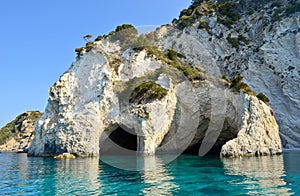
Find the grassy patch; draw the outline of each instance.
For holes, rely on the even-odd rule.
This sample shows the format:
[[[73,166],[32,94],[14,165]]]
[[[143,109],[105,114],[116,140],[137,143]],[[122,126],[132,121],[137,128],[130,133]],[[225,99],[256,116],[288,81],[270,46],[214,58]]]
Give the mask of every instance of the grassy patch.
[[[177,28],[181,30],[183,30],[185,27],[190,26],[193,24],[193,20],[189,17],[191,16],[183,16],[185,17],[181,17],[178,24],[177,23]]]
[[[232,21],[238,21],[240,19],[240,15],[237,13],[236,8],[238,4],[238,3],[233,2],[229,1],[226,2],[222,4],[220,4],[216,7],[218,7],[219,14],[220,12],[223,16],[224,15]]]
[[[208,21],[206,21],[202,19],[199,21],[199,25],[198,28],[201,29],[209,29],[209,25]]]
[[[239,34],[238,37],[228,37],[226,38],[228,42],[232,45],[232,47],[239,49],[239,45],[242,44],[248,44],[251,42],[245,38],[242,34]]]
[[[143,102],[151,102],[155,100],[160,100],[166,96],[167,94],[167,90],[160,85],[155,82],[152,81],[150,82],[143,83],[136,87],[132,93],[129,100],[130,103],[136,103],[140,104]]]
[[[263,101],[264,103],[269,104],[269,99],[265,94],[261,93],[260,92],[257,96],[257,98]]]
[[[153,57],[157,60],[159,60],[166,64],[168,64],[172,66],[182,72],[190,81],[199,80],[204,80],[205,78],[205,74],[200,70],[191,66],[190,65],[179,60],[178,57],[181,58],[187,58],[182,54],[177,52],[172,49],[169,49],[164,53],[161,51],[156,47],[139,47],[141,48],[136,48],[136,50],[146,50],[147,54],[149,57]]]
[[[174,67],[181,71],[190,81],[200,80],[204,80],[206,79],[205,74],[198,69],[194,67],[189,66],[191,65],[183,64],[176,64]]]
[[[237,11],[237,9],[238,3],[229,1],[226,1],[226,2],[218,4],[217,6],[218,14],[217,22],[226,26],[229,28],[237,21],[241,18],[240,14]]]
[[[253,90],[245,83],[243,81],[243,77],[241,76],[239,76],[237,77],[233,79],[232,79],[230,87],[239,91],[241,91],[247,94],[255,96],[255,94]]]
[[[239,49],[239,41],[237,39],[230,37],[228,37],[226,38],[228,42],[232,45],[232,47]]]

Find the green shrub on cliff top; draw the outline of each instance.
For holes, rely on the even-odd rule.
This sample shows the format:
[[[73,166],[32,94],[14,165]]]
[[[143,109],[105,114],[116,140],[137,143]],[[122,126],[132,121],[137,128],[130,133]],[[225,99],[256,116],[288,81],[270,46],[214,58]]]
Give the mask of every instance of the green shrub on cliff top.
[[[95,43],[93,42],[87,42],[85,47],[76,48],[75,51],[77,54],[77,56],[81,56],[79,55],[85,50],[87,52],[91,51],[94,47],[95,49]]]
[[[137,31],[133,25],[129,24],[125,24],[117,26],[115,32],[119,32],[126,29],[131,29],[131,31],[135,34],[137,34]]]
[[[131,46],[138,35],[138,31],[137,30],[133,25],[129,24],[122,24],[124,25],[117,26],[115,30],[109,33],[111,41],[120,41],[121,46],[124,48]]]

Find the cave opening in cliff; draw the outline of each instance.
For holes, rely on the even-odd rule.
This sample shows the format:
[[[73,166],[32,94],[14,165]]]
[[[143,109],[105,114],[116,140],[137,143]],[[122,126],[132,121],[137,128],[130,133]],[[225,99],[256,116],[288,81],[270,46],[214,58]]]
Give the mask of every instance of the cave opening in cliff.
[[[137,142],[138,138],[137,135],[131,133],[127,131],[120,127],[118,127],[113,131],[109,134],[108,138],[101,143],[100,146],[100,154],[122,154],[127,155],[134,154],[137,150]]]
[[[229,121],[225,120],[222,131],[221,132],[218,138],[211,149],[209,151],[207,154],[208,155],[214,155],[219,156],[223,145],[227,144],[225,143],[237,137],[238,129],[236,125],[233,125],[227,122]],[[184,152],[184,154],[198,155],[199,153],[199,151],[203,141],[203,139],[202,139],[200,140],[199,140],[192,145],[187,148]],[[197,138],[197,136],[194,137]]]
[[[199,150],[201,146],[202,142],[203,141],[199,142],[187,148],[184,152],[184,154],[197,155],[199,154]],[[215,145],[211,148],[207,154],[208,155],[219,155],[221,151],[221,149],[224,144],[222,144],[217,141]]]

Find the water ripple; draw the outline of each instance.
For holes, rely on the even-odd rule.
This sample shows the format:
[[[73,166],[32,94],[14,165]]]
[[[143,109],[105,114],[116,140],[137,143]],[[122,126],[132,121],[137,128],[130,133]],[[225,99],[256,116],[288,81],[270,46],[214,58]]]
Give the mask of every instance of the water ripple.
[[[168,165],[164,165],[164,156],[159,156],[143,159],[144,166],[151,166],[152,169],[138,172],[136,171],[126,171],[112,167],[96,158],[92,158],[68,160],[57,160],[50,158],[36,158],[28,157],[24,154],[6,153],[0,153],[0,195],[196,195],[291,195],[299,193],[300,185],[300,172],[299,167],[300,153],[290,152],[282,156],[266,157],[258,157],[235,159],[225,159],[221,160],[215,157],[200,157],[183,155]],[[121,158],[117,157],[108,157],[112,161],[122,163]]]

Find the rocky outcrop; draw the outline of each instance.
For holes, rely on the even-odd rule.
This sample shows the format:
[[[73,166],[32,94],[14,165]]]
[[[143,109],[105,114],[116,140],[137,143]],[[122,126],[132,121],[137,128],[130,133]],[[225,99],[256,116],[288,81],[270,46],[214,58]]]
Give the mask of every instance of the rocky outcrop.
[[[65,153],[61,154],[53,157],[56,159],[72,159],[77,158],[75,156],[69,153]]]
[[[242,121],[242,125],[240,129],[236,138],[227,142],[222,148],[221,152],[221,156],[226,157],[252,156],[271,155],[275,155],[282,152],[281,141],[278,133],[279,131],[278,126],[274,118],[274,111],[260,101],[256,98],[247,95],[244,105],[243,117]]]
[[[27,152],[28,149],[30,144],[34,137],[33,133],[35,125],[35,124],[38,119],[42,114],[40,112],[36,111],[30,111],[24,113],[20,115],[14,120],[6,125],[0,130],[1,136],[0,147],[0,151],[13,152]]]
[[[196,1],[190,9],[193,9],[192,15],[182,14],[181,19],[176,21],[171,25],[162,27],[159,31],[163,38],[160,43],[163,49],[172,48],[186,56],[190,64],[197,66],[214,76],[218,77],[225,76],[228,78],[233,78],[240,75],[244,76],[246,83],[257,93],[263,92],[269,97],[271,107],[276,111],[275,117],[279,125],[281,138],[285,148],[296,148],[300,147],[300,120],[294,116],[299,116],[300,112],[300,96],[299,92],[300,76],[300,63],[299,59],[300,49],[299,45],[300,39],[299,2],[293,1],[244,1],[232,1],[233,3],[227,3],[230,1],[220,1],[207,3],[203,1]],[[187,24],[182,29],[178,29],[177,25]],[[232,21],[230,19],[234,14],[237,18]],[[228,9],[231,10],[224,13],[221,9]],[[228,19],[226,13],[233,14]]]
[[[30,147],[28,154],[32,156],[50,156],[68,153],[78,156],[98,156],[105,153],[130,154],[179,153],[186,151],[202,155],[212,150],[220,152],[222,146],[228,141],[236,137],[241,127],[249,126],[251,131],[256,132],[257,130],[250,128],[257,122],[250,122],[242,121],[243,113],[249,105],[243,103],[250,99],[237,89],[230,88],[227,81],[213,77],[197,69],[193,69],[184,63],[184,59],[169,57],[157,49],[144,48],[137,50],[128,49],[124,50],[115,43],[105,40],[95,42],[92,50],[82,52],[76,61],[72,65],[49,90],[50,97],[44,114],[38,122],[35,128],[35,137]],[[253,113],[263,119],[272,119],[273,125],[261,127],[266,133],[268,128],[277,126],[271,112],[263,113],[259,109]],[[259,108],[267,108],[271,111],[270,107],[259,101],[255,97],[251,96],[254,101],[253,106]],[[278,144],[278,130],[274,130],[274,138]],[[281,152],[281,146],[274,150],[275,154]],[[113,63],[118,62],[118,67]]]
[[[97,156],[102,153],[134,154],[175,153],[185,152],[201,155],[214,151],[226,157],[278,154],[282,151],[276,119],[279,123],[280,133],[284,147],[299,147],[299,120],[295,118],[300,112],[299,81],[300,66],[299,57],[299,37],[300,22],[297,14],[298,4],[292,7],[295,2],[275,3],[268,1],[243,1],[230,2],[224,1],[194,1],[190,9],[182,12],[179,20],[174,20],[172,24],[162,26],[154,32],[138,37],[134,34],[128,36],[129,31],[123,35],[118,31],[131,25],[126,25],[93,42],[88,42],[85,47],[76,49],[78,56],[76,61],[72,65],[49,90],[49,99],[46,111],[35,127],[35,138],[29,150],[29,156],[50,156],[65,153],[70,153],[76,156]],[[262,91],[269,97],[271,106],[276,112],[254,96]],[[243,76],[245,82],[235,86],[225,78],[232,79]]]

